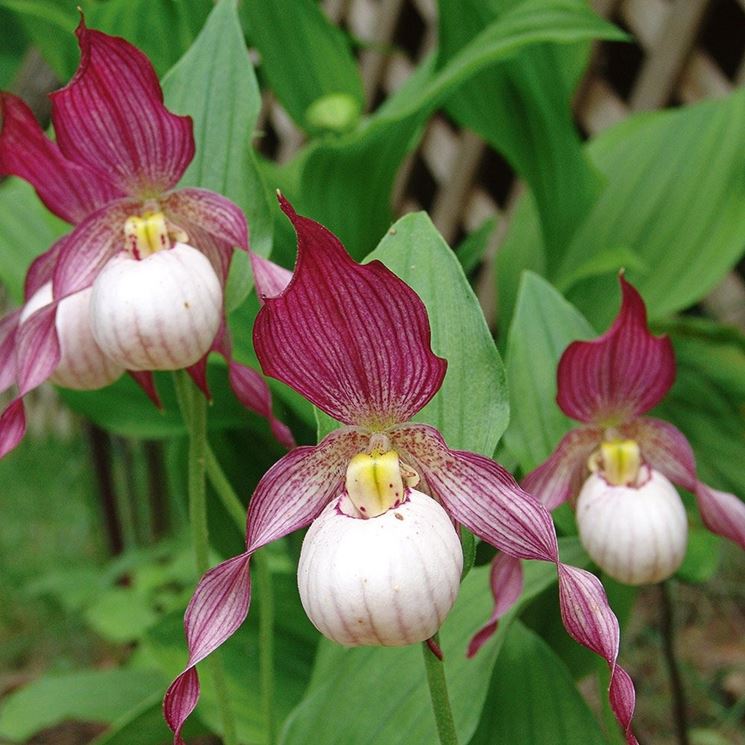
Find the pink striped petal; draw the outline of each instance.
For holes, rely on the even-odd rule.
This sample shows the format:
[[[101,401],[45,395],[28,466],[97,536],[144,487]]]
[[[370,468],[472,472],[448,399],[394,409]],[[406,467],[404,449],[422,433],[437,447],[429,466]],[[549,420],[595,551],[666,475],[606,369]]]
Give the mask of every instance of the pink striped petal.
[[[260,481],[250,501],[247,518],[247,548],[250,553],[281,537],[310,524],[330,500],[342,492],[348,463],[353,456],[366,449],[370,435],[352,428],[341,428],[330,433],[315,447],[304,446],[293,449],[270,468]]]
[[[61,153],[57,144],[48,139],[26,104],[19,98],[7,93],[0,93],[0,113],[2,117],[2,129],[0,133],[0,175],[13,174],[29,182],[35,189],[39,197],[49,210],[67,222],[76,223],[105,204],[124,194],[106,178],[96,171],[69,160]]]
[[[200,250],[210,259],[219,277],[225,282],[234,248],[248,250],[248,227],[244,213],[232,202],[219,194],[205,189],[189,188],[176,191],[161,200],[161,206],[169,220],[185,231],[188,237],[187,243]]]
[[[538,498],[550,511],[568,500],[575,499],[587,474],[587,459],[599,445],[602,439],[602,430],[590,427],[581,427],[571,431],[564,436],[555,450],[546,461],[524,477],[521,484],[524,490]]]
[[[251,250],[250,256],[255,288],[260,301],[262,301],[266,298],[279,296],[285,289],[292,278],[292,272],[267,259],[262,257]]]
[[[61,252],[70,235],[68,234],[55,241],[49,249],[34,259],[27,272],[24,284],[24,297],[27,301],[46,283],[52,281],[55,266]]]
[[[15,338],[22,309],[19,308],[0,319],[0,394],[16,382],[16,369],[14,349],[15,349]]]
[[[223,323],[217,335],[212,349],[222,355],[228,364],[229,378],[230,385],[241,404],[251,411],[267,419],[272,433],[279,443],[288,449],[292,449],[296,444],[292,433],[288,426],[278,419],[274,414],[272,408],[272,396],[269,387],[264,379],[258,372],[251,368],[238,363],[233,358],[231,341],[225,323]]]
[[[196,706],[200,691],[195,665],[214,651],[225,641],[232,636],[246,618],[250,603],[251,590],[249,568],[249,554],[245,553],[228,560],[208,571],[200,581],[186,611],[184,625],[189,653],[187,666],[171,685],[165,695],[163,703],[164,716],[168,725],[174,733],[174,745],[182,745],[181,731],[186,720]]]
[[[82,19],[76,31],[81,52],[81,60],[77,72],[68,85],[51,95],[53,107],[52,118],[59,148],[68,159],[107,178],[126,194],[147,199],[175,186],[194,155],[194,145],[191,118],[171,114],[163,105],[163,96],[156,73],[145,55],[123,39],[87,29]]]
[[[9,404],[0,416],[0,459],[14,449],[22,440],[26,430],[26,421],[22,397],[18,397]]]
[[[500,552],[491,563],[490,582],[494,603],[494,609],[486,624],[474,635],[469,644],[467,654],[469,658],[474,656],[488,639],[496,632],[499,619],[512,608],[519,598],[523,589],[523,572],[520,560]]]
[[[56,319],[57,303],[51,303],[36,311],[18,327],[15,339],[16,371],[17,382],[21,396],[43,383],[52,375],[61,358],[61,350],[55,323]]]
[[[558,388],[557,401],[564,413],[577,420],[611,426],[621,423],[647,411],[660,401],[673,383],[675,376],[675,363],[672,345],[666,336],[658,337],[652,335],[647,327],[646,309],[642,298],[633,286],[620,276],[623,299],[619,314],[609,330],[596,340],[572,342],[563,354],[558,369]]]
[[[634,702],[633,688],[628,677],[616,664],[619,642],[618,624],[599,581],[584,571],[560,563],[556,536],[550,514],[536,499],[524,492],[504,469],[493,461],[478,454],[449,450],[438,432],[428,425],[403,425],[390,432],[391,440],[403,459],[419,471],[431,492],[441,503],[453,519],[461,523],[477,536],[516,559],[529,558],[552,562],[557,565],[563,622],[568,632],[580,643],[603,657],[611,669],[612,679],[609,695],[612,707],[629,743],[636,743],[630,725]]]
[[[643,457],[646,462],[673,482],[694,493],[703,522],[711,531],[728,539],[745,548],[745,503],[733,494],[714,489],[698,480],[694,454],[685,436],[673,425],[665,421],[647,417],[639,419],[623,428],[623,435],[637,440]]]
[[[348,460],[367,445],[368,436],[352,429],[341,429],[329,434],[317,447],[297,447],[283,457],[262,477],[249,503],[246,552],[223,563],[206,573],[200,582],[187,609],[184,622],[190,658],[185,669],[168,690],[164,699],[164,716],[174,735],[174,745],[182,745],[181,730],[186,719],[196,706],[199,695],[199,685],[194,666],[216,649],[234,633],[246,617],[250,602],[250,583],[249,566],[250,556],[261,547],[311,523],[331,498],[341,492]]]
[[[635,706],[635,692],[633,683],[628,673],[616,663],[619,648],[620,636],[618,621],[608,605],[604,589],[596,576],[584,570],[559,563],[559,594],[562,619],[567,632],[579,643],[587,647],[607,661],[611,674],[609,697],[612,708],[629,745],[638,745],[632,730],[632,722]]]
[[[298,238],[298,256],[293,278],[280,297],[267,297],[254,325],[254,344],[264,372],[288,384],[325,412],[341,422],[379,428],[407,420],[424,406],[438,390],[445,374],[446,362],[432,353],[430,329],[425,307],[414,291],[378,261],[361,266],[353,261],[337,238],[320,224],[298,215],[284,198],[280,196],[280,205],[294,225]]]
[[[127,217],[138,212],[140,204],[128,200],[119,200],[91,214],[70,233],[60,248],[53,272],[53,290],[55,299],[60,300],[91,285],[95,278],[103,267],[116,253],[124,248],[124,225]]]
[[[241,404],[250,410],[266,418],[268,422],[273,435],[279,443],[288,449],[292,449],[296,445],[294,437],[289,427],[274,415],[272,409],[272,398],[270,389],[263,377],[255,370],[250,367],[242,365],[231,360],[229,364],[229,379],[231,387]]]
[[[127,372],[142,389],[154,405],[161,410],[164,408],[157,390],[152,371],[130,371]]]

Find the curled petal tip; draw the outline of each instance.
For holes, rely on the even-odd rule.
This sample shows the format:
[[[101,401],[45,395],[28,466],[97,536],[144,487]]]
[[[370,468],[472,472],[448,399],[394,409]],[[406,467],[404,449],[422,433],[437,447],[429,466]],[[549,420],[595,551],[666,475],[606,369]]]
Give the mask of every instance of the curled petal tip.
[[[443,651],[435,638],[432,637],[426,640],[426,644],[431,652],[438,660],[443,661],[444,657]]]

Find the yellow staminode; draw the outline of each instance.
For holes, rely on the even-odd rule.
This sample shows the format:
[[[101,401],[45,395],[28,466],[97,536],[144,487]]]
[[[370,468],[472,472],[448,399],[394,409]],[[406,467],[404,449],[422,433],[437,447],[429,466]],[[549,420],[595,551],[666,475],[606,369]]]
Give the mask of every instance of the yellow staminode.
[[[619,439],[601,443],[601,456],[603,476],[608,483],[615,485],[632,485],[636,483],[641,465],[640,451],[637,442],[633,440],[623,440]]]
[[[346,477],[346,489],[350,499],[362,516],[366,518],[378,516],[404,500],[404,487],[398,455],[393,449],[386,452],[374,451],[370,454],[361,453],[353,457],[348,466]]]
[[[125,222],[124,226],[127,248],[135,258],[142,259],[158,251],[169,248],[171,244],[169,238],[165,216],[160,212],[146,212],[141,216],[130,216]]]

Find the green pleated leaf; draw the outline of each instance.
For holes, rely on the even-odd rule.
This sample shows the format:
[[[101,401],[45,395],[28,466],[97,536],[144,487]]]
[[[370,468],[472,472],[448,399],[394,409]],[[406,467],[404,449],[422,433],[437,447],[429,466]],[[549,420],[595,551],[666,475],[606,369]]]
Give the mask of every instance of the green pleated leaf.
[[[16,742],[23,742],[37,732],[69,719],[108,723],[139,704],[156,691],[161,691],[166,681],[160,673],[149,670],[112,669],[97,671],[82,671],[60,675],[47,675],[33,682],[6,697],[0,712],[0,736]]]
[[[367,647],[347,649],[323,639],[320,645],[311,683],[303,700],[290,716],[280,738],[281,745],[306,745],[310,732],[315,745],[377,744],[396,745],[438,742],[425,675],[421,644],[398,648]],[[525,590],[519,602],[501,622],[496,634],[473,659],[466,659],[465,652],[469,638],[491,611],[491,594],[488,588],[488,567],[474,568],[463,582],[458,600],[442,629],[440,638],[445,658],[446,673],[458,736],[461,742],[467,742],[476,729],[484,703],[493,666],[512,620],[526,603],[555,581],[555,569],[543,562],[525,563]],[[562,556],[568,561],[581,556],[575,541],[561,542]]]
[[[499,64],[481,72],[460,88],[447,104],[447,110],[459,123],[476,131],[493,147],[507,158],[519,174],[530,184],[539,208],[549,259],[558,258],[566,246],[579,221],[590,209],[600,189],[600,180],[582,150],[580,138],[572,121],[571,98],[588,57],[589,43],[585,41],[574,44],[536,44],[522,51],[507,63]],[[438,66],[444,65],[487,24],[520,4],[522,0],[439,0],[440,43]],[[563,9],[550,2],[544,3],[546,13],[586,10],[584,0],[563,3]]]
[[[167,105],[178,113],[192,115],[197,152],[179,185],[197,186],[214,190],[233,200],[248,216],[252,249],[263,256],[269,255],[272,243],[273,221],[268,193],[258,168],[251,144],[261,104],[261,97],[245,44],[234,0],[221,0],[210,15],[206,25],[191,48],[162,81]],[[229,310],[238,306],[251,288],[251,277],[246,256],[239,256],[228,286],[226,304]]]
[[[506,742],[524,745],[545,745],[549,743],[581,743],[585,745],[605,745],[607,741],[591,711],[576,687],[569,671],[561,660],[540,637],[516,620],[510,627],[493,670],[483,714],[476,732],[468,745],[501,745]]]
[[[346,136],[316,142],[302,151],[287,169],[292,171],[296,192],[287,191],[298,210],[312,216],[337,233],[354,257],[361,258],[373,248],[372,241],[385,230],[391,221],[390,195],[395,177],[405,155],[415,146],[424,124],[432,112],[476,73],[496,63],[513,57],[528,46],[545,42],[567,44],[595,38],[624,38],[617,29],[580,5],[559,0],[531,1],[509,11],[481,31],[439,70],[435,71],[433,57],[426,61],[397,93],[388,100],[375,115],[356,131]]]
[[[724,98],[677,110],[635,116],[592,141],[587,152],[606,178],[608,184],[590,215],[577,232],[556,278],[567,285],[590,254],[618,245],[629,246],[649,269],[646,273],[629,268],[628,277],[645,297],[651,317],[660,318],[694,303],[712,289],[743,252],[745,245],[745,193],[743,132],[745,128],[745,91],[741,90]],[[610,319],[615,313],[615,306],[608,307],[607,294],[601,289],[578,304],[588,317]],[[579,297],[586,283],[580,283],[574,296]],[[613,280],[609,276],[604,288]]]
[[[448,370],[440,393],[414,418],[436,426],[442,433],[450,447],[475,451],[491,456],[508,422],[509,412],[504,369],[476,298],[453,251],[447,245],[425,213],[414,213],[401,218],[390,229],[368,260],[380,260],[414,289],[426,305],[432,330],[432,347],[437,354],[448,360]],[[322,435],[337,426],[328,417],[319,414]]]
[[[509,332],[506,356],[512,415],[510,426],[505,434],[505,444],[519,462],[525,472],[535,467],[549,456],[562,436],[575,424],[561,412],[556,403],[556,371],[560,357],[567,345],[574,340],[593,338],[595,332],[585,318],[555,289],[545,280],[531,272],[524,272],[521,282],[515,310]]]
[[[241,5],[241,13],[249,41],[256,46],[261,55],[261,71],[282,104],[298,125],[312,132],[327,131],[341,132],[353,128],[357,122],[364,103],[364,95],[357,65],[351,53],[346,35],[339,29],[331,24],[315,0],[286,0],[277,3],[246,0]]]

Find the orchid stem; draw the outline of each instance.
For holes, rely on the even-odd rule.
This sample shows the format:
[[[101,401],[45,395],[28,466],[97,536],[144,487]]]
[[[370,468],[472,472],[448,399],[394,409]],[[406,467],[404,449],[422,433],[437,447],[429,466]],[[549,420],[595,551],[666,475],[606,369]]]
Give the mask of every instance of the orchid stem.
[[[661,614],[660,623],[663,655],[668,669],[673,707],[674,725],[679,745],[690,745],[687,723],[687,708],[686,697],[675,651],[673,601],[672,601],[669,582],[665,581],[659,584]]]
[[[261,551],[252,557],[256,572],[257,595],[260,599],[258,610],[259,620],[259,659],[262,707],[266,730],[266,745],[273,745],[276,739],[274,713],[274,651],[273,647],[274,621],[274,604],[271,571],[267,557]],[[211,484],[227,512],[241,533],[245,532],[246,519],[244,507],[221,467],[209,444],[206,449],[206,471]]]
[[[422,646],[429,689],[440,745],[458,745],[458,739],[448,693],[443,661],[436,656],[427,643],[423,641]],[[438,642],[437,635],[433,639]]]
[[[196,386],[192,385],[185,372],[175,373],[174,380],[176,392],[183,418],[189,435],[188,480],[189,514],[192,531],[192,540],[197,571],[201,576],[209,569],[209,544],[206,499],[206,474],[207,454],[206,401]],[[216,653],[209,661],[208,666],[214,685],[223,729],[223,741],[225,745],[237,745],[235,721],[230,706],[224,669],[221,657]]]

